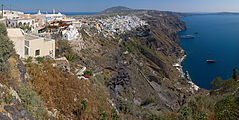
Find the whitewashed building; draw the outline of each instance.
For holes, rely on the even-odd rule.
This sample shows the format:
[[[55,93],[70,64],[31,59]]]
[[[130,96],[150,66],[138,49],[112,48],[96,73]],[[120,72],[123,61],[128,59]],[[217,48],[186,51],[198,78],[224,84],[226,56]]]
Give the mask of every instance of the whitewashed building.
[[[63,39],[67,40],[71,40],[75,39],[79,36],[79,32],[78,31],[74,26],[70,25],[66,30],[62,31],[62,33]]]
[[[47,14],[49,13],[44,14],[39,11],[38,12],[38,13],[33,16],[39,17],[44,20],[49,21],[59,20],[63,20],[65,17],[66,16],[60,13],[60,12],[56,14],[54,11],[52,14]]]
[[[4,10],[3,17],[9,19],[17,19],[21,17],[19,16],[25,14],[23,12],[15,11]],[[2,14],[1,10],[0,13],[1,14]]]
[[[35,21],[35,19],[21,18],[23,19],[11,19],[7,20],[7,26],[10,27],[27,26],[32,27],[37,27],[38,25]]]

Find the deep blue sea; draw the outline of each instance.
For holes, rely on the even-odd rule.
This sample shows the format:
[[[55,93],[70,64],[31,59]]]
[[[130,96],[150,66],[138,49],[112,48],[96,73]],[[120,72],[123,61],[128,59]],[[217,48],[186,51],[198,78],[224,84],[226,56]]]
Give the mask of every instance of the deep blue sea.
[[[194,83],[200,87],[208,89],[210,88],[210,82],[217,77],[222,77],[223,79],[227,79],[232,77],[232,69],[236,67],[239,71],[239,15],[195,15],[197,16],[192,16],[181,18],[187,25],[187,30],[180,32],[178,36],[185,35],[194,35],[197,37],[194,39],[181,39],[181,44],[182,48],[186,51],[187,57],[183,63],[182,63],[184,71],[188,71]],[[211,64],[206,62],[207,59],[212,59],[217,61]],[[198,32],[198,35],[193,33]]]

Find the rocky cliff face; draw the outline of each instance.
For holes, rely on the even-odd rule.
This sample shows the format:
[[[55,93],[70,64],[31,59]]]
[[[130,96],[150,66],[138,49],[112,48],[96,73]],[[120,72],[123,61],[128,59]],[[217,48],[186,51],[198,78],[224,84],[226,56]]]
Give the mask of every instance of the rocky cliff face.
[[[126,114],[130,114],[136,117],[140,117],[149,115],[150,111],[157,114],[163,111],[171,111],[179,109],[180,105],[184,103],[184,98],[191,92],[188,92],[186,85],[182,85],[179,81],[179,72],[172,65],[177,62],[177,58],[181,57],[184,53],[180,46],[180,42],[177,33],[178,32],[186,28],[185,24],[177,17],[181,15],[168,14],[167,12],[160,12],[150,11],[146,13],[134,14],[146,21],[149,25],[137,29],[118,36],[114,39],[105,38],[99,35],[94,37],[83,36],[85,43],[88,47],[78,52],[81,59],[78,63],[86,66],[96,73],[103,73],[96,75],[96,81],[104,84],[100,85],[106,86],[109,92],[111,93],[113,101],[119,111]]]
[[[26,108],[22,103],[23,102],[20,98],[17,92],[17,84],[20,83],[25,83],[25,79],[26,71],[25,67],[21,60],[15,55],[12,55],[9,59],[8,61],[10,65],[10,69],[8,73],[1,73],[0,76],[1,79],[0,80],[1,81],[0,86],[0,119],[3,120],[22,119],[28,120],[33,119],[34,119],[30,114]]]

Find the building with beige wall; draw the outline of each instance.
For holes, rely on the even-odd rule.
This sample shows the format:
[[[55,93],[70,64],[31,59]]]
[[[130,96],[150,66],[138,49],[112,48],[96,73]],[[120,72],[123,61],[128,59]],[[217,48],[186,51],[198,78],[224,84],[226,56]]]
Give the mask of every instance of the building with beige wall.
[[[16,53],[20,55],[20,57],[24,57],[24,44],[25,38],[20,29],[7,29],[8,33],[8,36],[11,41],[13,41],[15,47]]]
[[[40,57],[49,56],[53,58],[55,58],[55,40],[51,39],[44,38],[32,35],[25,33],[20,29],[16,28],[17,29],[8,29],[8,35],[10,39],[11,40],[12,40],[15,46],[15,47],[17,54],[19,54],[21,58],[36,57]]]

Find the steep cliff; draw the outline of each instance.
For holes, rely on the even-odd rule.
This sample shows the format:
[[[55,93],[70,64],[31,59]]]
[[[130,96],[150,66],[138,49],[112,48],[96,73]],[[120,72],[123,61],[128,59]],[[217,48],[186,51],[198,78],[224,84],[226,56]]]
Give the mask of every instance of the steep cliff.
[[[183,85],[180,81],[178,70],[172,65],[176,63],[178,58],[182,57],[184,53],[180,46],[180,42],[177,33],[178,32],[186,28],[185,24],[179,19],[180,14],[169,12],[148,11],[146,12],[140,12],[136,14],[138,17],[146,21],[149,25],[141,27],[123,34],[118,35],[114,38],[105,38],[100,34],[93,36],[88,36],[87,34],[83,34],[83,38],[87,47],[77,52],[81,60],[77,63],[86,66],[95,73],[94,82],[106,88],[111,93],[112,99],[120,113],[129,114],[137,118],[148,117],[153,114],[162,114],[166,111],[174,111],[179,109],[180,105],[184,104],[186,97],[191,94],[190,87],[187,83]],[[76,52],[77,48],[75,48]]]

